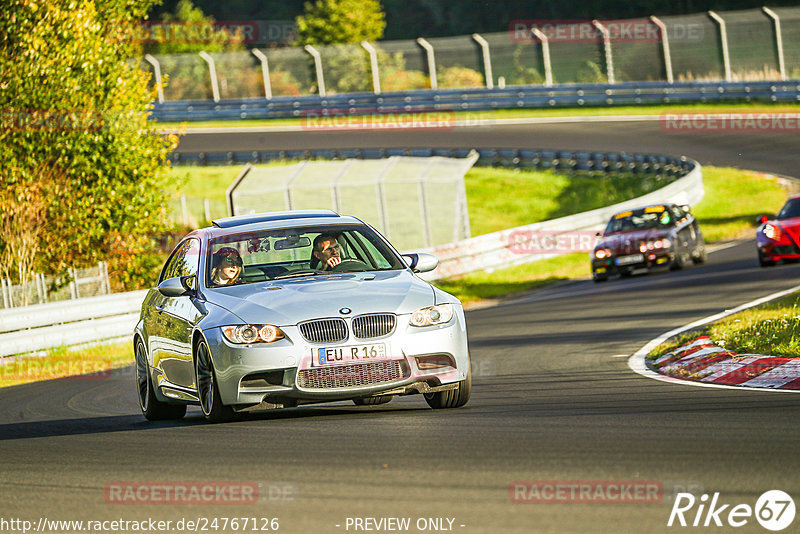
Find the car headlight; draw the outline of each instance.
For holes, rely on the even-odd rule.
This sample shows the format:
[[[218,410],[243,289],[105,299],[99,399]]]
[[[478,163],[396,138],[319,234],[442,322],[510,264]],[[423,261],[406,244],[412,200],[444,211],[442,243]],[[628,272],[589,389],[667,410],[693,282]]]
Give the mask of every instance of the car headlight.
[[[594,254],[597,259],[603,259],[611,256],[611,252],[608,248],[604,249],[600,248],[602,249],[597,249]]]
[[[222,331],[224,335],[230,342],[240,344],[265,343],[271,343],[284,337],[284,333],[277,326],[271,325],[248,325],[228,326],[222,327]]]
[[[416,311],[411,315],[410,324],[413,326],[421,327],[447,323],[452,319],[454,313],[452,304],[443,304],[422,308]]]
[[[766,224],[762,231],[766,237],[772,240],[778,240],[780,233],[777,227],[771,224]]]

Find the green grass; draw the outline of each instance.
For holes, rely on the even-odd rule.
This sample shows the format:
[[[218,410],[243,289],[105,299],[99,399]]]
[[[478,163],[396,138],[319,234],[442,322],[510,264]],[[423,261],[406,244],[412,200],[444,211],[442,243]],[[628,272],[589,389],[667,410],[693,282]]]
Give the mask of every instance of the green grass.
[[[795,293],[778,300],[738,313],[706,327],[701,330],[681,335],[658,346],[647,356],[650,360],[667,353],[701,335],[708,335],[719,346],[739,354],[747,353],[794,358],[800,357],[800,293]]]
[[[779,184],[777,179],[758,173],[729,168],[703,167],[705,195],[702,201],[692,210],[698,219],[707,242],[713,242],[754,236],[754,221],[760,215],[767,213],[776,213],[785,201],[787,196],[787,190]]]
[[[466,305],[487,299],[494,299],[530,290],[559,281],[583,278],[590,274],[589,262],[586,253],[573,253],[553,257],[535,262],[489,272],[481,271],[469,274],[461,277],[438,281],[434,284],[443,290],[455,295]]]
[[[107,376],[101,372],[114,368],[124,367],[134,362],[132,344],[127,341],[122,343],[99,345],[77,349],[62,347],[52,349],[42,356],[19,356],[0,367],[0,387],[4,387],[50,379],[94,373],[89,379],[101,379]]]
[[[630,106],[606,107],[565,108],[489,110],[485,111],[455,112],[452,116],[458,120],[482,120],[532,118],[573,116],[655,115],[680,112],[699,113],[723,113],[762,112],[777,113],[782,112],[795,113],[800,106],[788,104],[746,103],[722,103],[720,104],[680,104],[657,106]],[[161,128],[180,130],[186,128],[271,127],[296,126],[302,127],[303,119],[286,118],[288,119],[260,119],[229,121],[167,122],[155,123]]]

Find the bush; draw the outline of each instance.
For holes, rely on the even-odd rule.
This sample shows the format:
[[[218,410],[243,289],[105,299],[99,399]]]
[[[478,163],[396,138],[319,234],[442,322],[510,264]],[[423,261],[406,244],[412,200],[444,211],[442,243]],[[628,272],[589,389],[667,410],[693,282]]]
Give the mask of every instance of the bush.
[[[167,156],[178,139],[156,134],[147,120],[147,110],[155,96],[147,87],[148,75],[127,59],[142,54],[138,46],[108,28],[134,23],[144,17],[151,4],[149,0],[102,0],[102,11],[94,1],[55,0],[44,3],[33,0],[18,0],[0,11],[0,109],[6,110],[0,134],[0,182],[4,191],[14,191],[17,197],[40,203],[46,216],[42,225],[30,218],[29,229],[38,229],[33,269],[61,275],[68,267],[89,266],[103,259],[124,275],[124,288],[135,288],[143,282],[135,264],[126,263],[126,256],[112,245],[112,235],[118,234],[137,256],[148,253],[147,236],[158,235],[167,228],[163,198],[167,183]],[[59,176],[56,182],[45,187],[40,184],[47,171]],[[6,216],[13,212],[14,202],[5,197],[1,211]],[[2,252],[16,247],[4,238],[0,242],[0,257],[10,257]],[[13,264],[3,267],[13,273]]]

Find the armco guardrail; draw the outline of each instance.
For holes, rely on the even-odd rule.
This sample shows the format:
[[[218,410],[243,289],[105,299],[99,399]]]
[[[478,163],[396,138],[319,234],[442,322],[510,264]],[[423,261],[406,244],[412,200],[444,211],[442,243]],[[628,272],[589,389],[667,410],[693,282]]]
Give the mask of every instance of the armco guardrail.
[[[514,86],[498,89],[424,90],[375,94],[371,93],[338,94],[323,97],[316,95],[286,97],[233,99],[215,102],[211,100],[181,101],[169,101],[154,104],[150,115],[155,120],[165,122],[286,118],[305,118],[316,121],[325,116],[337,116],[433,112],[478,111],[498,109],[514,109],[572,107],[606,107],[626,105],[649,105],[732,102],[731,101],[796,103],[800,97],[800,80],[782,81],[724,82],[630,82],[611,84],[566,84],[550,86]]]
[[[58,347],[105,340],[131,335],[147,290],[138,291],[9,309],[0,311],[0,357]]]
[[[541,244],[544,240],[555,241],[561,237],[563,241],[575,243],[577,239],[563,239],[582,231],[599,231],[615,213],[653,203],[672,202],[681,205],[692,205],[700,201],[704,195],[701,168],[697,162],[687,160],[691,169],[685,176],[670,184],[646,195],[610,206],[574,215],[483,235],[446,245],[421,250],[435,255],[441,260],[436,270],[423,276],[428,280],[433,280],[470,273],[478,270],[502,268],[552,257],[554,253],[543,251]]]
[[[229,165],[266,163],[277,160],[338,159],[377,159],[395,156],[429,157],[434,156],[458,158],[466,158],[474,149],[480,156],[475,166],[515,167],[542,170],[569,171],[583,171],[665,173],[671,175],[682,175],[690,171],[690,164],[687,159],[662,155],[528,149],[501,149],[473,148],[463,149],[433,148],[395,148],[391,149],[346,149],[278,151],[179,153],[171,153],[170,160],[173,165]]]

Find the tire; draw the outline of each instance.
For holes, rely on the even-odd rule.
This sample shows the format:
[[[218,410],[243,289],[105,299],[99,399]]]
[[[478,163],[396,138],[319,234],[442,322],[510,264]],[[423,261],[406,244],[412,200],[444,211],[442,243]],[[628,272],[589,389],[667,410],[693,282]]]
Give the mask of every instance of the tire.
[[[699,253],[695,256],[693,256],[692,260],[694,264],[698,265],[706,263],[707,259],[707,252],[705,246],[703,246],[703,247],[699,249]]]
[[[198,397],[200,401],[200,406],[206,420],[216,423],[229,421],[233,419],[235,414],[232,407],[224,405],[221,400],[215,372],[208,347],[205,341],[201,341],[197,344],[195,356],[195,375]]]
[[[601,275],[593,274],[593,278],[594,282],[598,283],[607,281],[609,276],[605,275]]]
[[[675,271],[682,270],[686,264],[686,260],[683,253],[676,251],[674,259],[670,266],[670,270]]]
[[[158,400],[156,397],[151,378],[145,349],[142,341],[138,339],[135,349],[136,370],[139,404],[145,418],[150,421],[167,420],[178,420],[184,417],[186,410],[186,405],[165,403]]]
[[[388,403],[392,400],[393,396],[391,395],[385,395],[381,396],[362,398],[353,399],[353,403],[358,406],[368,406],[379,405]]]
[[[771,260],[766,259],[761,250],[757,250],[758,254],[759,263],[761,267],[769,267],[773,266],[777,263],[776,262]]]
[[[471,369],[468,371],[466,379],[458,383],[458,388],[439,392],[424,394],[425,399],[429,406],[434,409],[457,408],[465,405],[470,400],[472,382],[471,373]]]

